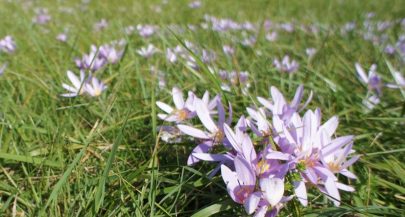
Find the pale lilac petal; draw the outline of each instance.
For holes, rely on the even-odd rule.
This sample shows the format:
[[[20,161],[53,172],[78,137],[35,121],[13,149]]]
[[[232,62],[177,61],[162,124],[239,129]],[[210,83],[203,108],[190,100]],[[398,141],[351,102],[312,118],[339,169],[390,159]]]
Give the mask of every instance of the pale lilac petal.
[[[211,117],[208,109],[206,104],[204,104],[201,100],[197,99],[195,99],[195,106],[197,114],[199,118],[202,123],[211,133],[215,133],[218,131],[218,127],[216,125],[213,121]]]
[[[268,109],[272,111],[274,108],[273,104],[268,100],[262,97],[257,97],[258,101],[264,106]]]
[[[341,190],[350,192],[354,192],[356,190],[351,186],[350,186],[340,183],[336,183],[337,188]]]
[[[334,116],[328,120],[328,121],[323,124],[321,128],[325,129],[329,136],[332,136],[335,132],[338,126],[339,122],[337,117],[335,116]]]
[[[188,135],[196,138],[207,139],[211,138],[210,137],[208,134],[203,131],[200,130],[193,127],[192,127],[185,125],[178,125],[176,126],[180,129],[179,130]]]
[[[192,153],[193,156],[201,160],[206,161],[211,161],[220,162],[229,160],[233,160],[227,155],[221,154],[217,154],[199,153]]]
[[[350,166],[357,161],[360,157],[359,155],[352,157],[351,159],[347,161],[342,165],[342,169],[345,169]]]
[[[169,116],[165,114],[158,114],[157,117],[158,115],[159,119],[164,120]]]
[[[232,146],[238,153],[242,153],[242,149],[241,144],[242,141],[239,141],[232,129],[226,124],[224,124],[224,132],[226,137]]]
[[[245,159],[243,157],[237,156],[234,160],[235,169],[238,176],[238,179],[242,181],[243,183],[240,184],[246,185],[250,185],[254,186],[256,181],[256,177],[254,172],[249,162]]]
[[[173,97],[173,101],[177,109],[183,109],[183,108],[185,104],[183,97],[182,89],[181,91],[179,88],[175,87],[173,87],[172,92]]]
[[[77,89],[71,86],[64,83],[63,82],[62,86],[64,89],[70,92],[74,92],[76,95]]]
[[[252,193],[246,200],[244,204],[244,207],[246,211],[249,215],[256,211],[255,210],[258,206],[259,202],[261,198],[261,194],[258,192],[254,192],[256,193]]]
[[[365,72],[364,70],[359,63],[355,63],[355,67],[358,74],[362,82],[367,83],[368,83],[368,77]]]
[[[266,155],[266,159],[283,160],[289,160],[291,157],[291,155],[287,153],[285,153],[274,151],[275,152],[270,152]]]
[[[314,167],[314,169],[317,173],[320,176],[324,179],[329,178],[334,178],[332,179],[337,180],[336,176],[333,173],[333,172],[328,169],[324,167],[319,166],[315,166],[317,167]]]
[[[401,86],[395,84],[387,83],[385,86],[392,89],[397,89],[401,87]]]
[[[156,104],[158,107],[164,111],[169,114],[173,112],[173,108],[167,104],[159,101],[157,101]]]
[[[225,120],[225,110],[223,105],[220,100],[219,98],[217,102],[218,118],[218,126],[222,126],[224,124]]]
[[[347,169],[343,169],[340,171],[340,175],[341,174],[349,178],[353,179],[357,179],[357,176],[348,170]]]
[[[317,184],[318,180],[318,176],[312,168],[307,168],[303,173],[305,174],[309,181],[310,181],[314,184]]]
[[[60,96],[65,97],[76,97],[77,95],[77,93],[66,93],[64,94],[60,94]]]
[[[245,157],[247,161],[253,164],[255,164],[257,160],[257,157],[256,152],[254,148],[253,144],[249,136],[247,135],[243,135],[242,146],[242,152]]]
[[[300,109],[299,112],[301,112],[304,108],[308,107],[307,106],[311,101],[313,97],[313,93],[311,90],[310,93],[308,97],[308,98],[304,104]]]
[[[260,187],[263,192],[264,198],[273,206],[277,205],[279,203],[283,196],[284,192],[284,182],[282,179],[276,178],[264,178],[260,180]]]
[[[191,155],[190,153],[187,163],[188,166],[193,165],[201,160],[193,155],[196,153],[207,153],[212,147],[212,143],[207,142],[197,145],[193,150]]]
[[[328,156],[329,154],[333,154],[335,151],[339,149],[343,146],[349,143],[353,140],[353,136],[349,135],[350,136],[345,136],[339,137],[335,139],[331,142],[332,143],[328,145],[324,147],[323,147],[321,152],[323,156]]]
[[[294,97],[291,103],[291,107],[296,109],[297,108],[298,108],[300,102],[303,96],[303,92],[304,88],[303,85],[300,85],[297,89]]]
[[[337,188],[334,180],[332,179],[334,178],[327,178],[325,182],[325,189],[328,195],[326,196],[329,196],[333,202],[335,206],[339,206],[340,204],[340,195]]]
[[[294,182],[294,188],[295,194],[302,205],[306,207],[308,205],[307,192],[306,188],[305,183],[304,181],[300,181],[298,182]]]
[[[276,87],[272,86],[271,89],[271,93],[272,99],[274,103],[274,106],[272,112],[277,115],[282,114],[284,106],[286,105],[286,102],[283,95],[282,94]]]
[[[261,206],[256,212],[254,216],[255,217],[265,217],[268,210],[268,207],[266,206]]]
[[[75,74],[71,71],[67,71],[67,75],[69,79],[76,88],[77,89],[79,89],[81,86],[81,82]]]
[[[234,201],[238,201],[235,194],[234,193],[235,188],[239,186],[239,185],[237,182],[237,177],[236,173],[230,170],[227,166],[223,165],[221,165],[221,175],[224,181],[227,186],[227,190],[229,194]]]

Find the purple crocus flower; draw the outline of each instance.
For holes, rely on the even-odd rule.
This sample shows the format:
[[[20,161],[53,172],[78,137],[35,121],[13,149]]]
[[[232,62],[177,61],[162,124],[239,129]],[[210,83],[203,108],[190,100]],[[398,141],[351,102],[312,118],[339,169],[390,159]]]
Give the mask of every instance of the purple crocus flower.
[[[369,90],[372,91],[376,91],[377,95],[380,96],[382,92],[381,87],[382,89],[382,81],[381,77],[377,74],[376,70],[377,66],[374,64],[372,64],[368,73],[368,75],[367,75],[362,67],[359,63],[355,63],[355,67],[360,80],[362,82],[367,85]]]
[[[35,11],[36,16],[32,19],[32,22],[41,25],[43,25],[47,23],[51,20],[51,17],[48,12],[48,9],[44,8],[37,8]]]
[[[256,42],[257,41],[256,36],[252,36],[254,35],[246,37],[243,40],[242,38],[241,44],[244,46],[248,47],[252,47]]]
[[[195,0],[193,1],[188,4],[189,8],[195,9],[200,8],[202,4],[201,5],[201,1],[197,0]]]
[[[216,55],[214,51],[208,50],[203,49],[202,51],[202,55],[201,60],[205,63],[207,64],[212,62],[215,61],[216,57]]]
[[[228,56],[233,56],[235,52],[234,48],[228,45],[223,45],[222,49],[225,55],[226,54]]]
[[[268,173],[270,169],[276,171],[273,164],[270,168],[265,159],[263,159],[259,162],[253,145],[248,135],[244,131],[244,118],[242,117],[235,128],[235,133],[228,125],[224,125],[225,134],[228,140],[236,152],[236,156],[234,159],[235,172],[233,172],[226,166],[222,164],[221,169],[222,176],[227,186],[228,192],[233,200],[238,203],[243,204],[247,213],[250,214],[254,213],[257,209],[259,205],[264,206],[275,206],[281,202],[284,192],[284,182],[283,178],[276,177],[274,174]],[[260,189],[256,189],[256,177],[260,176]],[[239,183],[239,186],[234,184]]]
[[[272,42],[276,41],[278,37],[278,33],[274,31],[272,32],[267,33],[265,37],[266,39],[267,40],[271,42]]]
[[[106,19],[101,19],[101,20],[97,22],[93,25],[93,29],[96,31],[100,31],[108,27],[109,24],[108,23]]]
[[[216,124],[210,114],[210,109],[207,103],[200,99],[196,98],[194,101],[194,105],[197,115],[201,122],[208,131],[203,131],[194,127],[189,126],[181,124],[177,125],[180,131],[186,134],[195,138],[201,139],[203,142],[198,145],[193,151],[188,160],[188,165],[192,165],[200,160],[213,161],[218,161],[222,162],[227,161],[230,159],[228,155],[208,154],[206,153],[211,150],[214,145],[223,144],[229,147],[229,145],[224,135],[224,123],[230,123],[231,119],[231,112],[229,112],[229,116],[228,120],[225,120],[225,111],[221,102],[219,98],[216,98],[216,105],[218,112],[218,120]]]
[[[250,163],[246,161],[243,157],[235,156],[234,163],[235,171],[233,171],[226,166],[221,164],[221,174],[223,179],[226,184],[228,193],[234,201],[240,204],[243,204],[248,214],[252,214],[257,207],[261,198],[261,192],[255,192],[256,180],[256,176],[254,171]]]
[[[173,101],[175,105],[175,108],[173,108],[167,104],[159,101],[156,102],[156,105],[161,109],[167,113],[168,114],[158,114],[158,117],[164,121],[181,123],[182,122],[195,116],[195,112],[194,103],[195,95],[191,90],[188,94],[188,98],[185,100],[182,92],[181,89],[177,88],[178,87],[173,87],[172,91]]]
[[[60,95],[66,97],[74,97],[85,94],[95,97],[99,96],[107,87],[104,83],[93,76],[90,76],[87,80],[85,77],[85,73],[82,69],[80,72],[80,76],[79,77],[75,75],[72,71],[67,71],[67,75],[73,86],[64,83],[63,82],[62,87],[70,93],[66,93]]]
[[[381,102],[380,97],[376,95],[372,94],[373,95],[368,96],[362,100],[363,105],[365,106],[366,110],[371,110]]]
[[[303,85],[300,85],[297,89],[294,97],[290,104],[288,104],[283,95],[276,87],[272,86],[270,89],[271,97],[271,101],[266,99],[262,97],[257,97],[258,100],[261,104],[272,112],[273,116],[277,115],[278,116],[283,120],[285,121],[289,120],[294,112],[300,111],[306,107],[312,99],[312,90],[307,100],[304,104],[305,105],[300,106],[300,101],[302,100],[303,94]]]
[[[152,25],[144,25],[138,24],[136,28],[137,28],[138,32],[141,37],[146,38],[152,36],[156,31],[157,29],[158,28]]]
[[[56,39],[61,42],[66,42],[68,38],[67,33],[61,33],[57,35]]]
[[[247,108],[247,111],[249,115],[248,122],[249,126],[256,135],[262,137],[266,137],[271,135],[271,124],[268,122],[266,112],[264,108],[260,108],[257,110],[255,110],[251,108]]]
[[[389,44],[385,46],[384,51],[386,54],[391,55],[395,54],[395,47],[390,44]]]
[[[92,76],[89,82],[86,83],[85,86],[86,93],[93,97],[97,97],[101,95],[103,91],[105,91],[107,88],[107,86],[101,81],[96,78],[97,77]]]
[[[351,189],[337,182],[337,178],[333,173],[344,173],[350,176],[345,169],[357,160],[358,156],[346,162],[342,158],[346,158],[348,154],[352,152],[351,147],[353,136],[347,136],[332,138],[339,122],[335,116],[322,125],[320,124],[321,116],[320,109],[314,111],[309,110],[305,114],[302,120],[296,113],[288,124],[287,124],[276,116],[273,117],[274,132],[278,132],[273,139],[279,146],[283,153],[289,153],[291,158],[287,160],[291,168],[295,168],[297,172],[301,175],[302,180],[294,183],[295,194],[300,202],[305,206],[307,205],[307,200],[306,183],[310,183],[315,186],[320,190],[330,196],[335,205],[339,206],[340,195],[337,189],[346,190]]]
[[[317,50],[314,48],[307,48],[305,51],[307,55],[310,59],[316,54]]]
[[[69,85],[65,83],[62,84],[62,87],[70,93],[67,93],[61,94],[61,96],[66,97],[75,97],[79,95],[81,95],[85,93],[85,75],[84,71],[80,71],[80,75],[79,77],[75,75],[72,71],[67,71],[67,75],[69,79],[73,86]]]
[[[148,44],[147,47],[142,47],[136,51],[140,56],[147,58],[149,58],[159,51],[153,44]]]
[[[293,73],[297,71],[299,67],[299,63],[297,61],[293,60],[290,61],[290,57],[288,55],[284,56],[281,63],[277,57],[273,62],[274,67],[277,69],[282,72]]]
[[[289,197],[282,197],[280,201],[276,205],[272,206],[271,205],[270,203],[265,200],[260,201],[259,206],[254,216],[255,217],[276,217],[280,211],[280,210],[286,205],[284,204],[293,199],[293,197],[291,196],[287,196]]]
[[[166,57],[167,61],[169,61],[171,63],[175,63],[177,60],[177,56],[175,52],[170,48],[167,48],[166,51]]]
[[[0,51],[7,53],[9,53],[9,54],[14,52],[16,48],[16,45],[12,37],[8,35],[6,36],[0,40]]]
[[[119,42],[114,42],[110,44],[107,44],[100,46],[99,51],[99,55],[100,57],[105,59],[105,61],[111,64],[115,64],[116,63],[122,58],[124,51],[124,49],[122,48],[125,44],[125,41],[121,41]]]
[[[98,55],[98,49],[95,45],[91,45],[91,50],[89,54],[84,54],[82,58],[82,59],[77,58],[75,61],[78,68],[82,70],[87,70],[96,71],[103,67],[106,63],[106,60]]]
[[[291,23],[281,23],[279,27],[283,30],[289,33],[293,32],[295,29],[293,24]]]

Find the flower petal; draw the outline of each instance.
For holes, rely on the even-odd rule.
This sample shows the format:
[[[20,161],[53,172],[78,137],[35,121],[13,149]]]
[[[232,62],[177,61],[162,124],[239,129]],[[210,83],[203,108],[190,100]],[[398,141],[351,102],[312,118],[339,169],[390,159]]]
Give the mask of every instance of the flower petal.
[[[169,114],[173,112],[173,108],[167,104],[159,101],[157,101],[156,104],[158,107],[164,111]]]
[[[282,179],[276,178],[264,178],[260,180],[260,187],[266,200],[273,206],[277,205],[280,201],[283,196],[284,192],[284,182]]]
[[[252,193],[246,200],[244,204],[244,207],[246,211],[249,215],[256,211],[255,210],[258,206],[259,202],[261,198],[261,194],[258,192],[254,192],[256,193]]]
[[[325,182],[325,189],[328,195],[327,195],[333,202],[335,206],[339,206],[340,204],[340,195],[338,191],[337,187],[333,178],[327,178]]]
[[[182,89],[181,91],[179,88],[175,87],[173,87],[172,92],[173,97],[173,101],[177,109],[183,109],[183,108],[185,104],[183,97]]]
[[[307,192],[306,188],[305,183],[304,181],[300,181],[298,182],[294,182],[294,188],[295,194],[302,205],[306,207],[308,205]]]
[[[206,104],[204,102],[199,99],[195,99],[195,104],[196,112],[199,118],[202,123],[211,133],[215,133],[218,131],[218,127],[217,126],[213,121]]]
[[[188,126],[186,125],[182,125],[180,124],[176,126],[180,129],[179,130],[188,135],[196,138],[207,139],[209,139],[210,138],[208,134],[203,131],[200,130],[193,127]]]
[[[254,186],[256,183],[256,176],[249,162],[244,158],[240,156],[236,156],[234,160],[235,169],[238,177],[238,178],[242,183],[239,184],[243,185],[250,185]]]

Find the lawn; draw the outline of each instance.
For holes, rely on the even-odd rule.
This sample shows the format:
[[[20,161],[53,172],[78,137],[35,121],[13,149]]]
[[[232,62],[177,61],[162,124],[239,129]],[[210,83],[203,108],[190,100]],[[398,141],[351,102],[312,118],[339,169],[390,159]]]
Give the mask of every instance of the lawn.
[[[279,212],[280,216],[403,216],[405,212],[405,78],[405,1],[399,0],[287,0],[220,0],[118,0],[114,1],[82,0],[0,0],[0,216],[237,216],[260,215],[260,209]],[[345,169],[333,167],[321,160],[328,151],[323,148],[340,138],[349,139],[338,147],[348,151],[341,161],[358,160]],[[339,122],[337,129],[332,126],[318,126],[310,137],[311,154],[303,151],[305,145],[287,136],[287,131],[295,138],[308,128],[307,121],[315,125]],[[298,151],[315,158],[317,164],[332,171],[331,176],[321,170],[312,175],[307,171],[316,163],[310,163]],[[251,147],[257,152],[247,171],[240,169],[248,157],[238,147]],[[250,210],[244,205],[255,190],[262,199]],[[238,131],[245,125],[241,142],[232,142],[230,131]],[[202,142],[214,147],[197,154],[195,147]],[[301,199],[296,180],[302,180],[306,199]],[[331,182],[334,187],[338,179],[342,186],[338,194],[326,184]],[[293,99],[296,91],[303,86],[301,103]],[[241,195],[232,190],[232,182],[246,194]],[[210,95],[211,103],[202,97],[207,90]],[[229,114],[231,108],[232,118],[221,118],[222,113]],[[269,170],[269,174],[256,170],[265,167]],[[267,155],[269,151],[279,154],[274,158]],[[251,170],[254,181],[248,185]],[[225,128],[220,119],[227,119]],[[288,163],[288,172],[281,172]],[[294,149],[284,148],[284,142]],[[182,102],[181,95],[189,100]]]

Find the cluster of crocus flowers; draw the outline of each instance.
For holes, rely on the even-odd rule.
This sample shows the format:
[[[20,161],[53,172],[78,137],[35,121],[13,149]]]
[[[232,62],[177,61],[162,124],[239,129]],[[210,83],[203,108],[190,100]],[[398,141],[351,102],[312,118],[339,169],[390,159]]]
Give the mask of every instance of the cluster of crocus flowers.
[[[39,8],[35,9],[35,17],[32,18],[32,22],[36,24],[43,25],[44,25],[51,21],[52,17],[50,16],[47,8]]]
[[[295,60],[290,60],[290,58],[288,55],[284,56],[281,62],[278,58],[274,59],[273,64],[274,67],[281,72],[292,73],[293,73],[297,71],[299,67],[299,63]]]
[[[243,94],[247,95],[249,87],[251,86],[249,82],[249,73],[246,71],[240,71],[242,72],[234,71],[218,70],[218,74],[221,80],[221,89],[225,91],[230,91],[234,87],[240,87],[242,90]]]
[[[11,36],[8,35],[1,39],[0,40],[0,52],[8,53],[12,53],[14,52],[16,48],[16,44],[14,40]]]
[[[390,88],[405,88],[405,80],[403,76],[400,72],[393,72],[393,76],[395,83],[384,83],[381,77],[377,72],[377,64],[372,64],[367,74],[359,63],[355,63],[355,67],[359,80],[365,85],[366,85],[368,90],[365,98],[363,101],[364,106],[371,111],[374,107],[381,102],[382,93],[382,89],[384,86]]]
[[[85,94],[94,97],[100,96],[101,94],[107,87],[103,82],[99,80],[95,77],[91,75],[87,76],[83,70],[81,70],[79,76],[75,75],[72,71],[67,71],[67,75],[71,83],[71,85],[64,83],[63,82],[62,86],[68,93],[61,94],[61,96],[66,97],[74,97]]]
[[[71,85],[64,83],[62,85],[63,88],[69,92],[60,95],[66,97],[74,97],[85,94],[94,97],[100,96],[107,87],[103,82],[95,77],[96,71],[98,71],[108,64],[115,64],[119,62],[123,55],[125,42],[123,39],[119,41],[114,41],[108,44],[104,44],[97,48],[94,44],[91,47],[91,52],[88,54],[84,54],[82,58],[77,58],[75,61],[77,66],[80,70],[80,76],[75,75],[72,71],[67,71],[67,75],[71,83]],[[88,76],[86,76],[86,72],[88,72]]]
[[[85,54],[80,58],[75,59],[76,66],[81,70],[87,70],[95,72],[99,70],[108,64],[116,64],[123,57],[125,43],[124,39],[119,41],[114,41],[108,44],[101,45],[100,47],[94,46],[96,45],[91,45],[91,49],[89,54]]]
[[[302,117],[300,114],[312,98],[312,91],[305,103],[301,104],[304,93],[302,85],[297,88],[293,101],[288,102],[276,87],[271,87],[271,99],[257,97],[262,106],[258,107],[247,108],[248,117],[242,116],[238,119],[233,119],[231,104],[226,110],[219,94],[211,100],[207,91],[202,98],[197,97],[193,92],[189,91],[187,99],[184,99],[182,91],[178,88],[173,88],[172,92],[175,108],[163,102],[157,102],[157,106],[168,114],[159,114],[159,119],[176,124],[173,126],[163,126],[161,130],[170,129],[165,135],[171,132],[175,132],[176,136],[185,135],[193,137],[198,142],[188,159],[187,165],[194,165],[200,161],[216,162],[217,166],[210,174],[214,175],[220,171],[230,197],[237,203],[243,205],[247,213],[257,216],[276,216],[285,205],[291,200],[297,200],[304,206],[309,205],[307,189],[314,188],[328,197],[336,207],[340,205],[340,195],[339,190],[352,192],[354,188],[338,180],[339,174],[353,180],[357,177],[347,168],[358,160],[359,156],[353,155],[353,136],[343,136],[337,137],[335,132],[338,126],[338,118],[334,116],[322,124],[321,109],[306,111]],[[199,119],[204,129],[192,125],[194,119]]]

